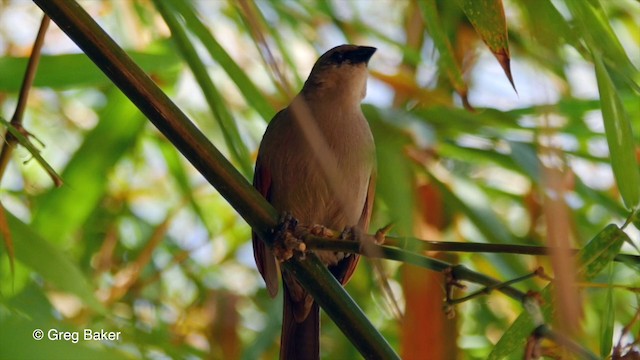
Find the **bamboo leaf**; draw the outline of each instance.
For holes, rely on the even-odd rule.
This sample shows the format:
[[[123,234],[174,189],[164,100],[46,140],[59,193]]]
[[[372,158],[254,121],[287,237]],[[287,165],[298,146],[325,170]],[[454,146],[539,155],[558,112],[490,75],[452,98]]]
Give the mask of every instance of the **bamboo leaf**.
[[[237,124],[230,113],[222,95],[215,86],[208,73],[204,64],[198,55],[194,46],[191,42],[182,26],[173,12],[168,9],[166,3],[161,1],[154,1],[156,7],[171,30],[172,36],[183,56],[193,73],[196,80],[200,86],[204,96],[215,116],[221,129],[227,145],[234,159],[240,166],[244,175],[248,178],[253,171],[250,161],[249,152],[241,137]]]
[[[636,152],[630,120],[606,68],[600,56],[596,54],[594,61],[599,92],[606,135],[610,153],[612,169],[621,195],[626,206],[630,209],[637,207],[640,201],[640,172],[636,158]]]
[[[446,73],[451,83],[466,104],[467,93],[468,89],[466,84],[463,79],[462,72],[459,65],[446,32],[443,26],[436,7],[435,1],[418,1],[425,22],[436,47],[440,55],[438,64]]]
[[[107,188],[108,175],[119,160],[129,151],[144,128],[145,123],[144,119],[131,103],[119,92],[112,90],[107,97],[107,105],[99,114],[100,120],[97,126],[84,136],[84,141],[63,170],[62,175],[66,182],[67,186],[47,192],[37,198],[38,206],[33,218],[32,226],[40,231],[50,241],[58,243],[64,243],[70,234],[77,230],[83,224],[102,198]]]
[[[94,310],[102,313],[106,311],[102,304],[97,300],[93,292],[93,288],[77,266],[64,256],[61,251],[43,238],[40,234],[36,232],[28,225],[21,221],[8,211],[4,211],[14,240],[16,259],[36,272],[59,289],[68,292],[77,296],[83,301],[83,303]]]
[[[635,81],[638,71],[630,60],[608,21],[599,1],[571,0],[567,0],[566,3],[573,16],[576,21],[577,29],[582,37],[584,38],[594,57],[594,63],[596,60],[604,63],[615,71],[621,73],[630,85],[640,92],[640,88]]]
[[[186,25],[198,38],[202,44],[207,50],[212,58],[216,60],[234,82],[239,90],[244,96],[248,104],[254,108],[261,116],[265,121],[269,121],[274,114],[273,108],[266,98],[246,74],[245,70],[240,67],[231,57],[214,36],[206,27],[197,15],[191,3],[184,1],[167,2],[174,8],[184,17],[184,21]]]
[[[43,87],[55,89],[62,89],[108,85],[110,81],[84,54],[62,54],[60,55],[42,55],[39,64],[39,69],[34,80],[34,87]],[[157,74],[164,79],[170,74],[175,73],[180,65],[180,58],[161,43],[148,52],[130,52],[129,55],[143,68],[146,73]],[[26,67],[28,57],[1,57],[0,62],[0,85],[0,91],[16,93],[19,89],[22,79],[21,75]],[[72,74],[68,69],[73,69]]]
[[[606,298],[604,306],[604,314],[601,323],[600,331],[601,335],[600,342],[600,357],[605,358],[610,354],[613,344],[613,334],[615,318],[615,311],[613,303],[613,287],[609,286],[607,289]],[[609,266],[608,282],[610,286],[613,281],[613,276],[614,274],[612,262]]]
[[[619,252],[622,245],[625,241],[631,241],[626,233],[614,224],[610,224],[591,240],[579,253],[580,267],[578,274],[584,279],[588,281],[596,277],[613,259]]]
[[[55,186],[58,187],[62,186],[63,182],[62,178],[55,171],[46,161],[40,154],[40,152],[23,133],[23,132],[19,130],[9,122],[4,119],[5,118],[0,117],[0,122],[6,126],[8,130],[15,138],[19,144],[26,148],[29,152],[43,168],[47,173],[53,181]]]
[[[510,65],[510,59],[506,21],[502,0],[458,0],[458,3],[476,31],[497,59],[515,91],[516,89],[511,72]]]
[[[611,224],[606,227],[591,240],[586,245],[579,253],[580,265],[579,274],[586,281],[590,281],[602,271],[606,266],[610,264],[618,253],[623,242],[629,239],[627,235],[615,225]],[[534,324],[530,315],[528,312],[523,312],[513,323],[509,329],[505,332],[488,357],[489,360],[498,360],[507,357],[511,358],[516,353],[522,349],[527,338],[534,329]],[[553,304],[551,297],[551,288],[548,286],[540,292],[545,302],[541,308],[545,318],[549,318],[553,309],[551,305]]]

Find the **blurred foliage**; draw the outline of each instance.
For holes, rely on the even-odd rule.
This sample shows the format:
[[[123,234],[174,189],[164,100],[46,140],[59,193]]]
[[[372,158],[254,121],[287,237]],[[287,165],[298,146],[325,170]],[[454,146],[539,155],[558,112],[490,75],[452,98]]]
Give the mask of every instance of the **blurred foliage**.
[[[372,231],[394,221],[394,233],[434,240],[506,244],[557,245],[550,229],[565,228],[567,245],[582,249],[582,263],[574,264],[579,290],[543,291],[549,311],[570,297],[581,308],[572,337],[602,357],[631,350],[620,347],[637,339],[640,324],[631,322],[638,310],[639,265],[610,262],[623,237],[607,224],[623,225],[639,204],[640,56],[640,5],[632,0],[409,1],[258,1],[242,8],[237,1],[82,1],[81,4],[248,177],[265,124],[291,97],[272,69],[279,67],[291,89],[299,89],[318,55],[340,43],[367,44],[379,49],[370,64],[372,76],[364,109],[376,138],[380,173]],[[14,273],[5,246],[0,253],[0,358],[156,358],[269,359],[277,357],[281,302],[270,300],[253,262],[249,227],[86,57],[52,23],[24,119],[24,127],[43,144],[40,154],[65,180],[63,188],[55,188],[47,174],[23,147],[18,149],[3,179],[0,198],[6,216],[0,227],[10,229],[16,260]],[[410,322],[394,319],[369,263],[363,262],[347,289],[379,330],[405,358],[438,358],[439,354],[462,359],[522,358],[530,328],[522,328],[523,305],[495,293],[458,305],[454,321],[443,318],[441,276],[390,262],[384,263],[394,295]],[[0,117],[10,119],[42,12],[28,1],[0,1]],[[557,264],[548,257],[504,254],[461,253],[436,255],[505,281],[541,266],[552,276],[559,276]],[[121,342],[34,341],[30,335],[35,328],[80,331],[87,329],[123,332]],[[325,317],[320,344],[324,358],[357,358],[357,352]],[[640,232],[629,224],[621,252],[638,255]],[[550,282],[538,278],[516,285],[523,290],[541,291]],[[405,334],[431,334],[422,340]],[[480,2],[493,10],[479,13]],[[505,72],[512,74],[516,95]]]

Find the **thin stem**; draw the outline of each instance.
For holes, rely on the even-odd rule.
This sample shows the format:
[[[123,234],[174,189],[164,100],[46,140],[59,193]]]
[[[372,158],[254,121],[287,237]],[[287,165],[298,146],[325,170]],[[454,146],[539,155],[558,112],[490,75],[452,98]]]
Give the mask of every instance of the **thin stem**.
[[[414,252],[432,251],[451,252],[486,253],[516,254],[523,255],[548,255],[551,250],[549,247],[524,245],[482,243],[435,241],[425,240],[409,237],[395,237],[387,236],[384,241],[384,245],[398,248]],[[357,253],[360,245],[356,242],[348,242],[352,245],[343,244],[344,241],[321,237],[310,236],[304,238],[306,244],[309,249],[324,250],[339,250],[348,248]],[[617,254],[613,260],[617,262],[640,265],[640,256],[628,254]],[[367,234],[365,240],[372,241],[376,236]],[[577,255],[580,250],[572,248],[571,253]]]
[[[455,299],[449,299],[445,302],[449,305],[456,305],[480,296],[490,294],[492,291],[497,290],[528,279],[533,277],[537,275],[537,271],[535,271],[530,273],[514,279],[500,283],[485,287],[475,292],[463,297]]]
[[[362,254],[371,257],[378,257],[387,259],[400,261],[439,272],[442,272],[450,268],[455,279],[468,281],[491,287],[495,287],[501,285],[501,281],[473,271],[461,265],[456,265],[437,259],[396,248],[385,245],[379,245],[372,243],[367,245],[365,250],[357,241],[349,241],[329,239],[313,235],[307,235],[302,238],[308,249],[315,249],[330,250]],[[526,297],[525,293],[510,286],[497,287],[497,290],[514,299],[521,302]]]
[[[39,30],[36,37],[21,86],[15,111],[10,122],[11,126],[21,131],[23,130],[22,125],[22,121],[26,107],[28,96],[34,80],[39,62],[42,48],[44,42],[44,38],[50,22],[50,18],[45,14],[42,19]],[[0,182],[4,174],[10,158],[18,142],[17,138],[8,131],[5,134],[5,143],[0,154]]]

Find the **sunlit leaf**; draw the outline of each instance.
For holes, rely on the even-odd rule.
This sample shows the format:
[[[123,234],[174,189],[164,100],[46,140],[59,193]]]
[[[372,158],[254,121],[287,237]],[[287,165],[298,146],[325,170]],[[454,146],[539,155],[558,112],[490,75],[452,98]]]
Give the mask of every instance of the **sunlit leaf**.
[[[56,89],[63,89],[93,86],[100,86],[109,84],[108,78],[83,54],[63,54],[59,55],[42,55],[34,82],[34,87],[44,87]],[[156,46],[158,53],[148,52],[129,52],[133,60],[148,73],[155,74],[165,77],[178,69],[180,64],[180,60],[176,53],[169,50],[167,46]],[[15,92],[19,90],[24,70],[29,58],[0,57],[0,80],[0,91]],[[73,72],[68,71],[73,68]]]
[[[610,264],[614,257],[618,254],[623,243],[630,240],[627,234],[614,224],[610,224],[598,234],[580,251],[579,256],[580,261],[579,276],[586,280],[591,280],[601,272],[606,266]]]
[[[509,81],[515,90],[515,86],[511,72],[510,63],[510,58],[506,20],[502,0],[457,0],[465,14],[479,35],[487,45],[500,64]]]
[[[420,9],[431,36],[440,55],[439,64],[446,73],[451,83],[458,93],[466,103],[467,91],[467,86],[463,79],[461,70],[446,32],[443,26],[436,7],[435,1],[419,1]]]
[[[57,243],[64,243],[70,234],[81,226],[103,197],[107,189],[108,175],[119,159],[131,149],[146,123],[141,113],[118,90],[111,90],[108,96],[107,106],[99,113],[100,121],[97,126],[85,135],[83,143],[66,166],[62,173],[66,186],[49,191],[38,198],[38,208],[34,215],[32,226],[40,231],[50,241]]]
[[[100,313],[105,312],[105,308],[95,297],[92,287],[80,269],[72,262],[56,247],[44,239],[28,225],[19,220],[9,212],[5,212],[14,241],[16,259],[32,269],[45,279],[53,284],[57,289],[71,293],[79,297],[85,305]]]
[[[2,123],[18,142],[21,145],[26,148],[33,157],[44,169],[49,175],[53,182],[56,187],[62,186],[63,180],[41,155],[39,151],[24,134],[9,122],[7,122],[4,118],[0,117],[0,123]]]
[[[269,121],[274,114],[274,110],[265,97],[241,67],[233,59],[222,46],[214,36],[211,31],[209,31],[196,14],[195,10],[187,1],[177,1],[168,3],[177,10],[183,17],[186,25],[198,38],[202,44],[208,51],[212,58],[216,60],[234,82],[239,90],[245,97],[249,106],[253,107],[261,116],[265,121]]]
[[[404,154],[405,148],[410,142],[410,138],[399,129],[384,122],[388,114],[382,114],[372,107],[364,107],[365,114],[370,123],[377,145],[378,174],[393,174],[392,177],[377,175],[376,197],[381,199],[392,211],[393,218],[385,220],[395,224],[394,230],[402,234],[407,234],[411,232],[412,226],[413,211],[415,204],[415,197],[411,186],[398,186],[399,183],[409,184],[413,182],[412,174],[408,160]]]
[[[587,243],[583,249],[579,252],[578,256],[580,260],[579,271],[579,275],[586,281],[590,281],[602,271],[605,267],[611,263],[613,259],[618,253],[623,242],[629,239],[627,235],[615,225],[610,224]],[[527,338],[534,329],[534,324],[530,314],[524,311],[512,324],[509,328],[502,336],[487,359],[492,360],[498,360],[507,357],[513,356],[514,352],[521,352]],[[551,288],[549,286],[541,291],[544,302],[541,308],[546,318],[549,318],[553,309],[553,302],[551,298]]]
[[[631,62],[614,31],[609,23],[605,13],[598,1],[572,0],[567,0],[566,3],[576,21],[577,29],[587,42],[588,46],[594,54],[594,62],[602,62],[607,64],[613,71],[622,73],[629,84],[640,92],[640,88],[636,82],[638,71]]]
[[[185,30],[178,20],[175,13],[171,12],[164,2],[156,0],[155,4],[172,32],[172,37],[175,41],[182,54],[192,71],[196,80],[200,86],[205,97],[219,124],[227,146],[229,148],[233,158],[240,167],[245,176],[248,177],[252,174],[249,152],[239,132],[238,126],[230,112],[225,100],[220,92],[214,84],[208,73],[204,64],[198,55],[194,46],[189,39]]]
[[[630,120],[613,84],[606,68],[599,55],[595,55],[594,59],[603,117],[611,159],[611,166],[622,197],[626,206],[631,209],[637,207],[640,201],[640,172],[636,158],[635,144],[631,127]]]
[[[615,310],[613,302],[613,287],[609,286],[607,290],[605,303],[604,306],[604,314],[601,320],[600,329],[601,334],[600,343],[600,357],[605,358],[610,354],[613,344],[613,334],[615,318]],[[609,271],[608,282],[610,286],[614,278],[613,264],[609,264]]]

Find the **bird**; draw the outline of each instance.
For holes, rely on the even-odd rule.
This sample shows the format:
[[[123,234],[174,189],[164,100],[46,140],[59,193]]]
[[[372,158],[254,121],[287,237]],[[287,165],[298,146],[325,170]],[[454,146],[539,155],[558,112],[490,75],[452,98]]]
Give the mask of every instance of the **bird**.
[[[318,225],[325,229],[367,231],[372,214],[376,179],[376,162],[374,138],[361,108],[361,102],[366,95],[369,60],[376,51],[375,47],[346,44],[332,48],[318,58],[302,88],[287,107],[277,113],[267,126],[258,150],[253,182],[254,187],[280,212],[290,214],[299,224]],[[320,308],[291,273],[279,269],[279,262],[268,247],[253,233],[253,247],[255,260],[270,295],[275,298],[281,273],[284,294],[283,319],[280,346],[280,359],[319,359]],[[359,260],[357,254],[347,254],[330,251],[316,251],[317,255],[343,286],[349,281]]]

